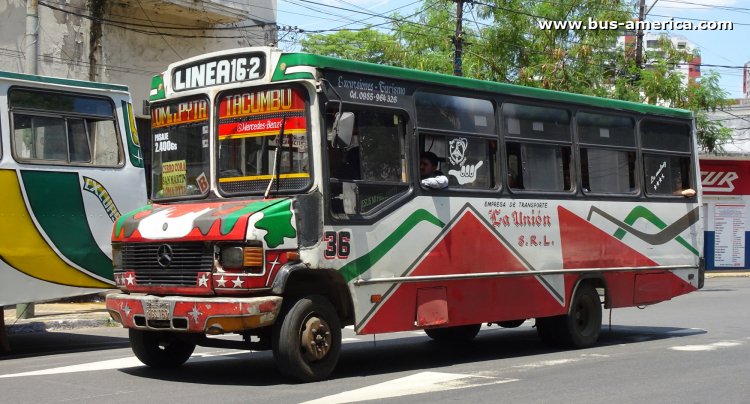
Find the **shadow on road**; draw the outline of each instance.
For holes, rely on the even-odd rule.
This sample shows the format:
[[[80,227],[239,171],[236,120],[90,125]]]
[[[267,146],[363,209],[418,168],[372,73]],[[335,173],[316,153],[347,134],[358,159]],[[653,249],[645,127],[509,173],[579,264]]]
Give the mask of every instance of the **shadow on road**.
[[[79,331],[72,333],[57,331],[53,332],[41,332],[26,334],[15,334],[8,337],[12,352],[4,354],[0,353],[0,361],[12,359],[69,353],[128,348],[129,342],[127,337],[108,336],[89,334]]]
[[[330,380],[377,375],[416,370],[426,370],[456,365],[511,358],[532,357],[561,351],[547,347],[541,342],[533,328],[526,326],[514,330],[494,329],[483,330],[471,343],[450,345],[433,341],[426,336],[390,339],[349,343],[344,345],[338,365]],[[183,367],[171,370],[155,369],[144,367],[121,369],[120,371],[130,375],[167,381],[216,385],[235,385],[258,386],[290,384],[289,380],[283,377],[276,369],[270,352],[242,352],[216,357],[194,357]],[[640,327],[618,326],[603,326],[599,345],[634,344],[661,339],[676,338],[705,333],[704,330],[667,327]]]

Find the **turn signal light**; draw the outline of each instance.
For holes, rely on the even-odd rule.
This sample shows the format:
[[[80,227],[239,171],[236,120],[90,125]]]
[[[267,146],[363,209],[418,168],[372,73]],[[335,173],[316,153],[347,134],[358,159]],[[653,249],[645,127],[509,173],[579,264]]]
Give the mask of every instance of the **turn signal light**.
[[[245,247],[243,257],[243,266],[248,267],[262,267],[263,263],[263,247]]]

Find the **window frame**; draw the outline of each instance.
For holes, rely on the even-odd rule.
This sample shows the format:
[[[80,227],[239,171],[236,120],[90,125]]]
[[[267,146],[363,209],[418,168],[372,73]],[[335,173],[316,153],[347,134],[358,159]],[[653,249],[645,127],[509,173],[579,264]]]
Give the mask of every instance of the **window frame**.
[[[542,100],[511,98],[502,98],[502,103],[498,104],[500,122],[499,131],[502,141],[502,154],[501,158],[502,164],[502,186],[512,195],[526,196],[539,195],[552,195],[556,197],[565,196],[574,197],[577,193],[579,188],[580,174],[580,164],[576,149],[577,135],[575,124],[575,113],[577,109],[575,105],[558,104]],[[512,143],[570,147],[570,160],[569,164],[570,178],[570,189],[561,191],[512,188],[508,183],[508,162],[507,146],[508,142]],[[558,140],[548,140],[509,135],[506,129],[506,114],[504,108],[506,104],[512,104],[563,110],[568,114],[569,141]]]
[[[209,142],[215,145],[213,153],[209,153],[209,158],[214,160],[209,163],[209,172],[214,172],[214,178],[209,178],[209,183],[214,184],[217,194],[225,198],[250,197],[263,196],[265,192],[229,192],[222,190],[219,183],[220,141],[218,137],[220,100],[223,95],[240,93],[244,91],[257,92],[269,89],[291,88],[299,90],[304,99],[305,109],[305,117],[307,128],[305,137],[308,145],[308,159],[309,179],[304,187],[291,189],[279,189],[278,193],[273,186],[270,195],[293,195],[306,193],[313,188],[315,181],[314,161],[315,161],[314,153],[318,151],[313,141],[313,117],[312,112],[314,103],[310,91],[307,86],[296,83],[285,83],[281,82],[255,86],[232,87],[221,91],[212,96],[208,93],[200,93],[208,99],[210,112],[209,119],[209,124],[211,128]],[[179,99],[188,99],[196,95],[192,95],[188,97]]]
[[[501,138],[501,130],[498,125],[499,119],[499,105],[496,94],[470,94],[460,91],[450,92],[443,88],[423,87],[415,90],[412,104],[416,118],[414,132],[416,144],[413,165],[416,172],[413,182],[415,189],[419,189],[421,194],[433,196],[442,195],[450,196],[467,195],[480,195],[485,197],[489,194],[498,195],[498,191],[502,190],[504,183],[501,178],[503,174],[501,153],[503,149]],[[419,171],[419,157],[423,148],[423,139],[425,135],[438,136],[464,137],[488,141],[495,140],[496,146],[494,165],[494,183],[492,187],[486,188],[463,188],[459,186],[449,186],[439,189],[433,189],[421,186]],[[488,102],[492,108],[492,124],[494,128],[494,133],[475,132],[434,128],[429,126],[419,126],[419,119],[417,101],[419,94],[433,94],[478,100]]]
[[[120,169],[126,165],[126,159],[123,148],[123,144],[117,106],[112,99],[108,97],[84,93],[52,90],[21,86],[12,86],[6,91],[8,106],[11,154],[16,163],[24,165],[57,166]],[[16,132],[14,114],[24,115],[33,118],[39,117],[58,118],[63,120],[65,128],[66,150],[66,160],[59,160],[19,157],[15,142]],[[22,107],[11,107],[10,102],[10,95],[12,91],[23,91],[35,93],[58,94],[67,96],[101,100],[108,102],[112,109],[112,116],[89,114],[74,112],[69,112],[47,109],[41,109]],[[90,145],[88,123],[94,120],[112,120],[116,140],[118,161],[116,165],[110,165],[94,164],[92,152]],[[90,158],[89,162],[70,162],[70,146],[69,119],[79,119],[83,121],[87,140],[89,144],[89,152]]]
[[[320,103],[320,131],[321,137],[320,158],[322,163],[323,179],[321,186],[323,195],[324,224],[330,223],[343,224],[356,224],[367,225],[375,223],[381,218],[402,206],[406,202],[414,197],[413,177],[419,173],[414,170],[410,161],[412,157],[414,125],[415,121],[410,113],[404,108],[362,103],[344,102],[334,99],[329,99]],[[404,138],[403,140],[405,164],[404,174],[408,177],[405,182],[354,180],[345,182],[357,182],[380,185],[405,185],[404,191],[390,197],[385,200],[375,208],[364,214],[359,213],[353,214],[340,214],[332,212],[331,167],[330,162],[329,143],[325,135],[327,130],[326,113],[334,107],[344,112],[359,111],[367,110],[398,115],[403,119]]]
[[[658,200],[696,200],[698,197],[698,191],[696,174],[698,159],[696,148],[696,135],[694,122],[690,123],[683,120],[670,119],[659,116],[647,115],[643,115],[637,122],[637,132],[638,156],[641,173],[643,197]],[[694,196],[688,197],[683,195],[665,194],[656,194],[647,192],[646,179],[645,155],[660,155],[672,157],[687,157],[690,164],[689,174],[688,178],[690,183],[689,189],[696,191]],[[651,149],[642,147],[642,135],[641,126],[645,121],[649,121],[659,123],[686,126],[689,131],[689,151],[674,151],[658,149]]]
[[[638,172],[642,162],[640,147],[639,123],[642,118],[633,114],[623,114],[607,110],[602,111],[593,109],[579,108],[574,111],[573,119],[575,134],[575,141],[577,160],[577,165],[579,170],[580,188],[584,196],[600,196],[604,197],[611,196],[633,198],[638,198],[644,194],[642,177],[644,176]],[[635,154],[635,165],[633,170],[634,180],[634,192],[605,192],[587,191],[583,183],[583,166],[582,149],[593,149],[632,152]],[[633,146],[607,145],[585,142],[581,140],[578,122],[578,114],[582,112],[593,115],[605,115],[620,118],[631,119],[633,126]]]

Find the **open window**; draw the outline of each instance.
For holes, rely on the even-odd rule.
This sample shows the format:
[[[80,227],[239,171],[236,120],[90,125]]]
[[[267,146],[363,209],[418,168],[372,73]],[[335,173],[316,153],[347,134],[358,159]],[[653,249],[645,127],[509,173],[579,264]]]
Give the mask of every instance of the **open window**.
[[[343,218],[356,218],[370,215],[408,191],[405,130],[406,119],[405,115],[388,111],[363,108],[345,110],[352,113],[354,121],[350,139],[345,142],[340,142],[334,137],[328,143],[328,154],[330,210],[334,217]],[[332,131],[340,107],[336,104],[329,107],[326,114],[327,131]]]
[[[438,172],[448,179],[448,189],[493,189],[497,187],[496,173],[497,137],[495,129],[495,117],[494,104],[491,100],[429,92],[418,92],[415,97],[420,138],[420,157],[425,153],[438,160],[437,171],[432,171],[431,163],[429,172],[420,172],[421,176],[427,178],[433,177]],[[426,188],[439,189],[445,187],[443,182]]]
[[[695,191],[684,195],[683,191],[690,191],[695,189],[693,185],[691,158],[692,141],[690,128],[688,125],[650,120],[643,120],[640,125],[641,145],[643,152],[644,175],[647,195],[658,195],[695,196]]]

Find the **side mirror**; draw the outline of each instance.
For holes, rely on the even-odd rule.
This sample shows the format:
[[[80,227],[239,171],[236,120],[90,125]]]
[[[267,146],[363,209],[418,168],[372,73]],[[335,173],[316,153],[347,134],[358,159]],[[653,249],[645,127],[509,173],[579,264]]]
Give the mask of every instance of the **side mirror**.
[[[332,146],[335,146],[337,138],[346,148],[351,144],[355,119],[354,113],[350,112],[344,112],[342,113],[337,113],[332,127],[328,134],[328,140]]]

